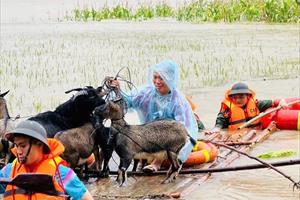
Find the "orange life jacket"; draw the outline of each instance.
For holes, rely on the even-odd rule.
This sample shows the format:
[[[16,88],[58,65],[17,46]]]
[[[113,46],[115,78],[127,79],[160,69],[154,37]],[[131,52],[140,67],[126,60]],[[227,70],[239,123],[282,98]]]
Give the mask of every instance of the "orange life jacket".
[[[260,113],[258,108],[257,107],[255,100],[254,101],[255,92],[251,91],[252,95],[248,100],[246,107],[244,109],[234,104],[228,95],[230,91],[229,89],[225,94],[225,98],[222,103],[223,105],[227,106],[230,110],[229,127],[228,125],[229,130],[236,130],[243,124],[251,119],[255,117]],[[247,127],[254,127],[260,129],[260,124],[261,126],[260,120],[256,120]]]
[[[186,98],[189,104],[190,105],[193,112],[195,118],[197,122],[200,121],[201,121],[199,115],[196,111],[197,106],[192,100],[190,97],[186,96]]]
[[[57,155],[61,154],[65,150],[61,143],[54,139],[47,139],[51,150],[51,153],[44,156],[43,160],[37,165],[33,171],[29,171],[28,167],[24,164],[20,164],[16,158],[12,164],[12,168],[10,178],[13,178],[22,173],[38,173],[47,174],[53,177],[53,182],[56,190],[62,194],[64,194],[64,190],[61,180],[60,182],[56,181],[55,176],[57,175],[58,165],[63,163],[63,159]],[[44,194],[39,193],[29,194],[24,190],[15,186],[11,185],[7,185],[6,190],[3,196],[5,200],[20,200],[24,199],[37,200],[43,199],[48,200],[60,200],[65,199],[65,197],[59,196],[52,196]],[[14,153],[17,151],[15,149],[11,151]]]

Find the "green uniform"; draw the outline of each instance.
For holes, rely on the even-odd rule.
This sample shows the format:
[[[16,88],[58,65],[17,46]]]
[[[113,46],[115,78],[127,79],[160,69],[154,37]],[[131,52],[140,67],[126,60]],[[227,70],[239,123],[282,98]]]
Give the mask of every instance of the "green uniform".
[[[215,127],[217,127],[221,129],[226,128],[228,128],[229,124],[230,114],[230,108],[224,109],[221,108],[221,109],[217,116]],[[258,108],[260,112],[264,112],[267,109],[273,106],[273,101],[271,100],[257,100],[256,102],[257,108]]]

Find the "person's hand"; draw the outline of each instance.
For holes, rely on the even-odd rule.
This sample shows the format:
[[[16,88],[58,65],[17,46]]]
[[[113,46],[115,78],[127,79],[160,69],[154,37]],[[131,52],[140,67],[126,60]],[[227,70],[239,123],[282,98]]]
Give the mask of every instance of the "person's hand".
[[[283,108],[281,109],[287,109],[289,107],[287,101],[286,103],[285,99],[281,99],[278,105],[279,106]]]
[[[279,130],[276,125],[276,122],[275,121],[271,121],[267,128],[264,130],[266,130],[273,133],[274,132],[277,130]]]
[[[112,87],[114,87],[118,89],[120,88],[120,84],[118,80],[111,79],[110,81],[109,79],[109,85]]]
[[[217,133],[220,133],[220,128],[216,127],[212,128],[214,129],[204,131],[205,136],[206,135],[209,135]]]

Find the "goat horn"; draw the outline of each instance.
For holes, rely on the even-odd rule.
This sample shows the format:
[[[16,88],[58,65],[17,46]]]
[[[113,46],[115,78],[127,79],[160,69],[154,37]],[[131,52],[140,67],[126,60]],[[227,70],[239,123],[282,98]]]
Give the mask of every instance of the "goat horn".
[[[80,91],[84,89],[81,88],[76,88],[72,89],[64,92],[67,94],[73,91]]]
[[[4,97],[10,90],[9,90],[5,92],[1,94],[0,93],[0,97]]]

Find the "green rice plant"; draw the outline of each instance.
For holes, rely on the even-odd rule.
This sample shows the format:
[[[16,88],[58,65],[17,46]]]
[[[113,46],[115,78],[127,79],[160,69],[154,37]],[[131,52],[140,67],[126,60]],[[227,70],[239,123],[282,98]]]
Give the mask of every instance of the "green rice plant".
[[[104,7],[100,10],[98,11],[96,16],[97,21],[100,21],[104,19],[109,19],[113,16],[111,16],[111,12],[109,8],[109,7],[106,6]]]
[[[42,106],[41,102],[35,102],[34,105],[34,110],[36,113],[40,113],[42,110]]]
[[[193,66],[194,72],[196,76],[196,77],[200,77],[200,66],[198,64],[194,63]]]
[[[300,9],[299,5],[296,4],[294,0],[265,0],[264,9],[265,7],[265,17],[267,22],[299,22],[299,20],[300,14],[299,16]]]
[[[75,20],[78,21],[82,20],[81,19],[81,10],[79,9],[74,9]]]
[[[216,2],[209,4],[205,10],[205,12],[204,12],[207,19],[209,21],[217,22],[221,20],[222,19],[224,19],[223,14],[223,9],[224,11],[222,4],[217,1]]]
[[[259,8],[255,7],[257,6],[252,5],[250,6],[245,10],[244,14],[248,22],[249,21],[259,21],[261,14]]]
[[[184,6],[179,8],[176,13],[176,16],[177,20],[182,21],[194,21],[201,20],[206,21],[207,19],[203,17],[204,11],[204,5],[202,0],[198,0],[200,1],[194,1],[189,4],[185,4]]]
[[[115,6],[117,7],[112,8],[111,13],[111,17],[114,18],[119,19],[123,19],[127,20],[130,19],[131,15],[129,9],[120,5]]]
[[[162,3],[155,6],[155,15],[158,17],[172,17],[173,15],[173,10],[170,6],[165,3]]]
[[[138,7],[135,12],[133,16],[134,20],[135,19],[145,20],[150,19],[154,17],[154,9],[149,6],[145,6],[143,5],[139,7]]]
[[[99,18],[97,18],[98,13],[93,7],[90,13],[91,16],[93,21],[95,21]]]
[[[82,17],[83,21],[85,21],[86,22],[89,18],[91,13],[88,8],[84,8],[86,9],[83,9],[82,13]]]
[[[74,10],[75,20],[80,20],[87,21],[90,17],[94,21],[99,21],[105,19],[117,19],[128,20],[133,19],[146,20],[155,17],[159,17],[163,18],[168,17],[173,17],[180,21],[185,21],[198,22],[205,21],[218,22],[222,21],[226,22],[247,21],[253,22],[254,21],[265,21],[271,23],[277,22],[278,23],[299,23],[300,19],[300,6],[293,0],[230,0],[226,1],[218,0],[207,1],[201,0],[197,0],[186,3],[175,10],[166,3],[159,3],[153,6],[145,5],[141,4],[132,10],[122,5],[118,5],[110,9],[106,5],[101,9],[97,11],[92,7],[90,11],[88,8],[78,9],[78,8]],[[66,19],[70,19],[70,17],[66,17]]]
[[[46,110],[53,109],[60,103],[68,99],[69,95],[64,94],[65,91],[75,87],[81,87],[86,85],[99,86],[105,75],[114,75],[121,67],[126,66],[130,68],[132,80],[136,86],[144,85],[148,67],[165,59],[171,59],[178,63],[182,72],[180,84],[180,89],[189,93],[191,88],[199,88],[207,86],[214,86],[239,80],[259,79],[263,77],[272,78],[294,78],[299,72],[299,28],[295,25],[246,25],[242,24],[228,25],[208,24],[203,24],[199,26],[184,24],[171,22],[175,28],[170,32],[169,26],[159,26],[159,21],[155,26],[137,30],[133,28],[144,23],[117,23],[118,28],[113,21],[111,28],[105,23],[100,23],[91,30],[85,29],[87,25],[69,23],[41,26],[42,32],[37,34],[34,30],[35,25],[29,25],[27,34],[14,31],[19,25],[13,27],[3,24],[8,31],[2,33],[0,57],[2,75],[0,81],[1,90],[10,89],[14,91],[12,101],[12,115],[18,114],[19,109],[22,115],[34,114],[36,110]],[[32,100],[30,96],[36,96],[40,98]],[[33,102],[42,102],[39,109],[38,104]],[[57,26],[63,27],[57,30]]]
[[[180,78],[183,80],[186,80],[188,76],[189,72],[189,68],[181,68]]]

